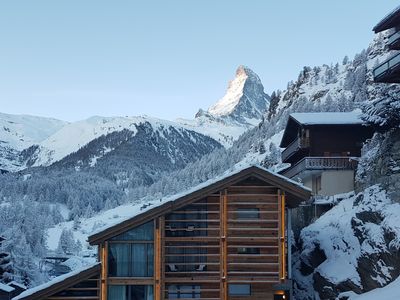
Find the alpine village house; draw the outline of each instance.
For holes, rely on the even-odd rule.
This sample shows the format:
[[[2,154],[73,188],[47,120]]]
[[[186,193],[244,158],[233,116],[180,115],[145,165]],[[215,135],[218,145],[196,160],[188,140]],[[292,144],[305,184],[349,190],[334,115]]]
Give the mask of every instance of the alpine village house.
[[[290,299],[292,283],[291,257],[292,225],[292,211],[304,203],[310,203],[311,193],[327,196],[350,191],[354,188],[354,173],[362,144],[372,133],[368,127],[363,126],[358,116],[353,113],[321,114],[291,114],[280,145],[285,148],[282,154],[282,160],[292,165],[278,175],[260,167],[252,166],[231,173],[199,186],[184,194],[164,200],[157,205],[148,206],[131,218],[89,236],[89,244],[98,246],[98,263],[55,278],[50,282],[23,292],[12,299],[51,300],[83,299],[90,300],[162,300],[166,299],[247,300]],[[400,83],[400,57],[398,53],[374,69],[373,73],[375,82]],[[388,37],[388,48],[400,50],[400,6],[383,19],[373,30],[379,32],[390,29],[394,32]],[[301,180],[303,185],[289,178]]]

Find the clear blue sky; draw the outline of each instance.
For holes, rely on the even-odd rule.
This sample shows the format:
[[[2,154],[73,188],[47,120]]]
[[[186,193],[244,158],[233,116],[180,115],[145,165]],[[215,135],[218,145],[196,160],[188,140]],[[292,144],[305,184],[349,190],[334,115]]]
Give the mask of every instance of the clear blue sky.
[[[311,66],[340,61],[346,54],[350,57],[367,46],[373,37],[372,28],[383,16],[399,4],[396,0],[337,0],[333,1],[311,0],[282,0],[276,1],[258,0],[186,0],[134,1],[71,0],[57,1],[25,0],[0,1],[0,112],[51,116],[66,120],[78,120],[94,115],[137,115],[144,114],[170,119],[177,117],[192,117],[200,107],[207,108],[225,94],[228,80],[232,78],[238,65],[248,65],[261,77],[267,93],[284,88],[289,80],[296,79],[301,68],[305,65]]]

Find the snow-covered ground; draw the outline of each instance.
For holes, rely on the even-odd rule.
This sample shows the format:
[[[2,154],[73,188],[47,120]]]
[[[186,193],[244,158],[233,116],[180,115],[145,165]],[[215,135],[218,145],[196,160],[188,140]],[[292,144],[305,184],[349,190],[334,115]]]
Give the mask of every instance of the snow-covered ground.
[[[318,247],[324,252],[326,259],[315,268],[313,274],[319,273],[324,278],[334,285],[338,285],[344,282],[349,281],[362,289],[363,286],[359,271],[359,258],[381,253],[388,253],[394,249],[400,249],[400,204],[391,201],[384,190],[375,185],[358,194],[344,199],[310,225],[302,230],[301,234],[302,246],[301,259],[307,263],[312,256],[313,251]],[[368,277],[382,287],[395,279],[391,276],[392,267],[382,260],[370,266],[371,271]],[[305,285],[313,285],[312,275],[306,277],[297,275],[297,279]],[[367,214],[383,218],[380,222],[374,221],[373,217],[370,221],[361,218]],[[394,236],[388,243],[386,235],[389,231]]]
[[[400,299],[400,278],[398,278],[391,283],[386,286],[382,288],[378,288],[366,293],[360,294],[359,295],[354,293],[355,292],[346,292],[341,294],[340,296],[346,297],[345,296],[349,297],[348,300],[373,300],[396,299]]]

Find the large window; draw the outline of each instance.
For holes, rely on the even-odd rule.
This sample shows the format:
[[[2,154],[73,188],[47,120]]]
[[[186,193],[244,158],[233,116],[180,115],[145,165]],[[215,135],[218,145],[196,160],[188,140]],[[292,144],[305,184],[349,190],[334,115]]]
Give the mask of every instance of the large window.
[[[154,225],[152,221],[113,238],[109,241],[108,264],[108,273],[110,277],[152,277],[154,272],[154,246],[153,242],[154,238]]]
[[[108,288],[108,300],[153,300],[153,286],[149,285],[109,285]]]

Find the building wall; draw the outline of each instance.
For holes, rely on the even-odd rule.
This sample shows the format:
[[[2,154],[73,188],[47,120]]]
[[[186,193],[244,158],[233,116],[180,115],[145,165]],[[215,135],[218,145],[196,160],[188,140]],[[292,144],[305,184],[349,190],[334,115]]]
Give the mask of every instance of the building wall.
[[[322,172],[321,177],[321,191],[318,193],[321,195],[331,196],[337,194],[349,192],[354,190],[354,170],[330,170]]]
[[[282,261],[282,246],[280,242],[281,220],[280,215],[282,196],[277,188],[260,182],[248,180],[223,189],[220,193],[208,195],[202,199],[187,205],[178,207],[173,211],[155,220],[154,235],[154,274],[144,278],[123,277],[125,278],[112,277],[104,278],[103,290],[108,290],[103,299],[114,300],[126,292],[121,289],[127,285],[133,286],[144,285],[152,288],[152,296],[143,298],[147,300],[158,300],[182,298],[238,300],[273,300],[273,285],[280,282]],[[235,295],[231,294],[233,288],[246,290],[244,286],[249,287],[251,295]],[[131,243],[122,233],[119,243]],[[111,252],[104,256],[110,269],[112,263],[106,257],[111,257]],[[105,243],[115,243],[115,237]]]
[[[326,152],[330,152],[328,156],[354,156],[358,157],[361,156],[361,148],[364,141],[372,136],[372,132],[369,128],[359,125],[345,125],[341,126],[315,126],[310,128],[310,144],[311,144],[309,156],[313,156],[317,157],[321,156],[325,156]]]

